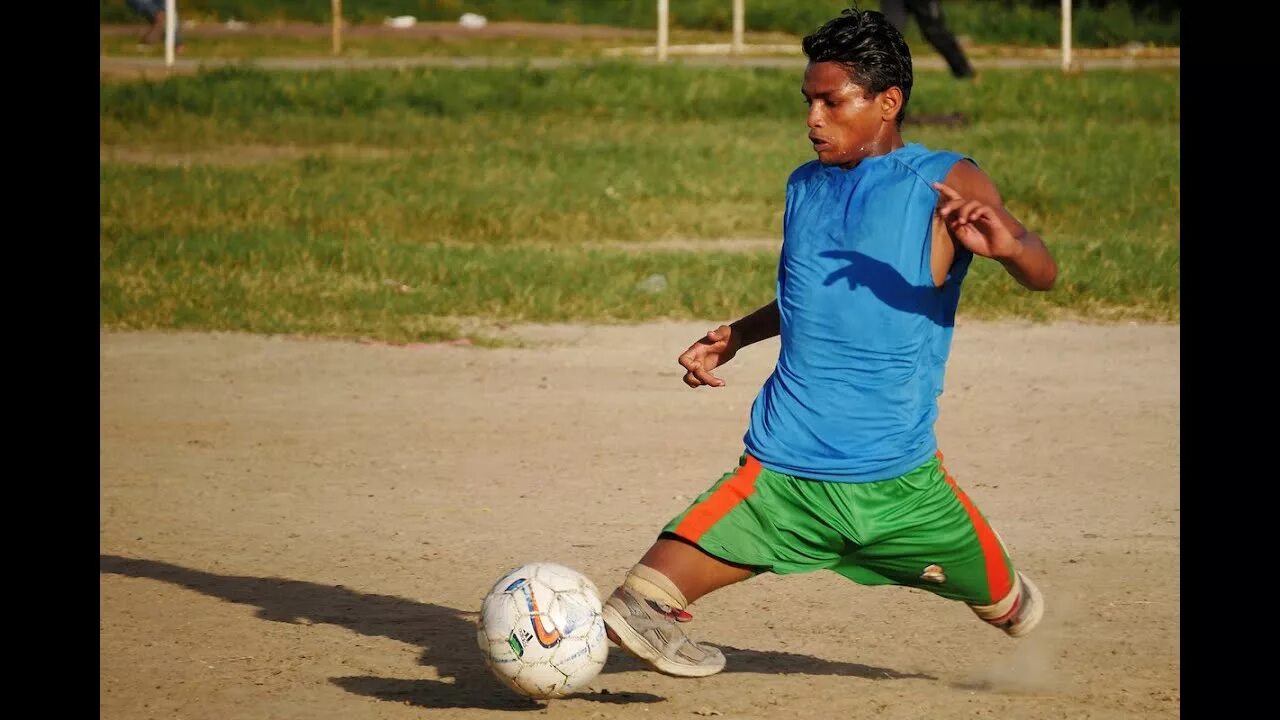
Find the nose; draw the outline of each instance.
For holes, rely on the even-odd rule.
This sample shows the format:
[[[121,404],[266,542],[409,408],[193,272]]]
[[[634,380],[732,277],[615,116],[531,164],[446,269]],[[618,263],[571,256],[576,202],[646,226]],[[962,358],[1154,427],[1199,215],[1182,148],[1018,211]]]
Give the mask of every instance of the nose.
[[[823,122],[819,103],[815,102],[809,106],[807,116],[807,126],[811,129],[816,129],[822,126]]]

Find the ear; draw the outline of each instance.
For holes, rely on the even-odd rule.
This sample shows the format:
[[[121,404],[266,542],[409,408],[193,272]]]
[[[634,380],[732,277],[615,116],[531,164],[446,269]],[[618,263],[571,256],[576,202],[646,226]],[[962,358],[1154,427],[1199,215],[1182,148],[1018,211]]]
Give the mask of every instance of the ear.
[[[903,95],[901,89],[896,86],[892,86],[881,93],[879,99],[879,108],[882,115],[882,119],[886,122],[895,122],[903,103]]]

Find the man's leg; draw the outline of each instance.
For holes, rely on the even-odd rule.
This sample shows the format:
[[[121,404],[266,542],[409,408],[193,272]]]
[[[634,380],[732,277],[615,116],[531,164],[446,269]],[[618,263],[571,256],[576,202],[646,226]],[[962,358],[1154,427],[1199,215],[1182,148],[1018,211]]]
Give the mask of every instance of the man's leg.
[[[881,11],[889,22],[901,33],[905,35],[907,20],[907,12],[904,4],[904,0],[882,0],[881,5]]]
[[[943,467],[940,456],[898,479],[848,489],[850,506],[860,508],[861,513],[879,527],[881,537],[869,538],[834,570],[862,584],[895,584],[926,590],[943,598],[965,602],[979,618],[1015,638],[1031,632],[1042,619],[1045,606],[1043,596],[1025,574],[1016,570],[1003,543],[976,506]],[[911,504],[910,514],[900,511],[903,501]]]
[[[149,18],[151,25],[144,34],[141,40],[142,44],[151,44],[158,41],[163,41],[165,35],[166,15],[163,2],[159,0],[138,0],[137,4],[131,3],[140,13]],[[175,10],[174,42],[176,51],[181,52],[183,48],[182,32],[180,26],[180,21]]]
[[[725,659],[718,649],[691,642],[681,626],[693,618],[686,610],[689,604],[715,590],[745,580],[762,571],[775,570],[780,562],[791,572],[826,567],[840,560],[839,550],[815,546],[792,552],[774,522],[794,526],[805,522],[805,510],[797,507],[787,477],[765,470],[757,460],[744,453],[737,468],[723,476],[663,528],[662,534],[604,605],[605,621],[613,640],[663,673],[694,678],[720,672]],[[791,555],[814,563],[813,567],[787,564]],[[834,548],[842,547],[842,538],[830,531],[827,538]],[[822,534],[815,530],[809,537]]]
[[[726,660],[718,649],[692,642],[680,625],[693,619],[685,608],[694,601],[715,590],[753,576],[753,569],[716,556],[698,546],[699,540],[716,541],[716,548],[737,543],[744,533],[756,529],[751,515],[729,518],[755,491],[756,481],[763,469],[758,462],[744,453],[737,468],[722,477],[665,527],[661,535],[606,601],[602,612],[610,639],[665,674],[686,677],[702,677],[722,671]]]
[[[126,0],[126,4],[136,13],[146,19],[149,25],[139,39],[139,44],[150,44],[154,42],[157,32],[163,33],[163,6],[157,4],[151,0]],[[157,12],[161,14],[157,19]]]
[[[953,75],[957,78],[971,77],[975,74],[973,69],[955,37],[945,22],[939,0],[906,0],[920,27],[922,33],[926,39],[945,59]]]
[[[765,572],[784,574],[808,572],[836,567],[847,552],[847,535],[830,522],[831,484],[798,478],[764,468],[756,458],[743,454],[736,469],[726,474],[665,526],[660,537],[605,604],[604,615],[613,639],[663,673],[693,677],[713,674],[724,668],[724,657],[716,648],[691,643],[680,626],[692,619],[686,609],[690,603],[715,590]]]
[[[718,649],[693,642],[679,625],[693,619],[686,609],[694,601],[717,589],[753,577],[754,570],[718,559],[679,537],[666,535],[660,537],[605,603],[604,612],[607,632],[611,640],[663,673],[684,677],[701,677],[719,672],[726,664],[723,655]]]
[[[1031,632],[1039,623],[1043,616],[1045,606],[1043,595],[1035,584],[1023,573],[1017,572],[1010,591],[998,602],[988,605],[969,605],[980,619],[1001,630],[1011,637],[1021,637]]]
[[[682,606],[690,604],[713,591],[750,578],[755,574],[755,570],[747,566],[727,562],[710,554],[679,536],[664,534],[655,543],[640,561],[641,565],[657,571],[669,579],[681,593]]]

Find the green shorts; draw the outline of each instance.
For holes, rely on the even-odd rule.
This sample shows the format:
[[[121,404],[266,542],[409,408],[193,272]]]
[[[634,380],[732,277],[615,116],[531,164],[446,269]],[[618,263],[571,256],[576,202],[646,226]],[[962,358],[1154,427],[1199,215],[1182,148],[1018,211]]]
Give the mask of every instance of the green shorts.
[[[780,574],[829,569],[863,585],[898,585],[914,587],[972,605],[991,605],[1006,597],[1013,585],[1014,571],[1003,543],[941,464],[941,454],[902,476],[878,482],[844,483],[807,479],[770,471],[746,453],[735,470],[724,475],[663,529],[726,561]]]

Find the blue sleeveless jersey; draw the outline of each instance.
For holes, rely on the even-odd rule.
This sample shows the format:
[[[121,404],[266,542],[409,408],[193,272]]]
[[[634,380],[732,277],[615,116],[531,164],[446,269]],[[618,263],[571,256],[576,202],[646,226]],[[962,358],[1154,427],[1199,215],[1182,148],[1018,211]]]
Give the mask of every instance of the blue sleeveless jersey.
[[[782,340],[776,368],[763,386],[752,407],[744,445],[765,467],[787,474],[828,481],[872,482],[902,475],[927,461],[937,450],[934,428],[961,285],[973,255],[960,248],[943,287],[935,287],[930,267],[932,220],[939,193],[930,184],[942,180],[962,156],[910,144],[886,154],[864,159],[850,171],[812,161],[794,171],[787,182],[782,246],[776,286]]]

